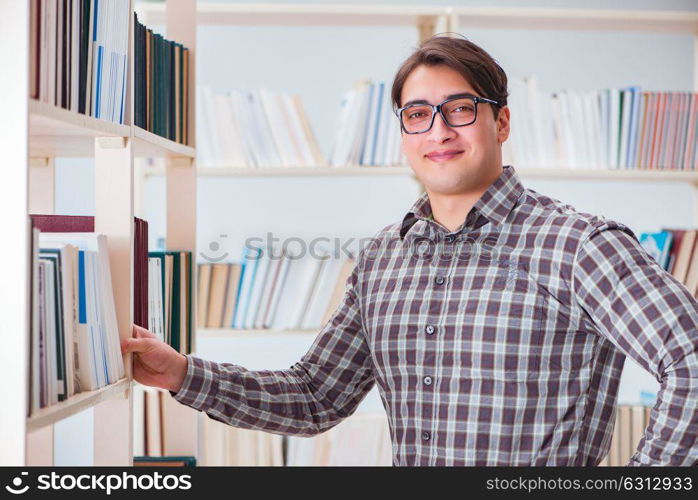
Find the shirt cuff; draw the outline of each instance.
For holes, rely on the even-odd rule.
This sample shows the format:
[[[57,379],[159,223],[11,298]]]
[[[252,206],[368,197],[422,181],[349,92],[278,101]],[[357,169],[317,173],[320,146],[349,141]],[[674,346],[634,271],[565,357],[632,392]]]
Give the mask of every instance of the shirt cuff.
[[[204,411],[212,407],[215,403],[216,397],[218,392],[220,371],[217,363],[199,358],[191,355],[185,355],[187,359],[187,371],[181,387],[178,392],[169,391],[172,397],[177,401],[200,411]]]

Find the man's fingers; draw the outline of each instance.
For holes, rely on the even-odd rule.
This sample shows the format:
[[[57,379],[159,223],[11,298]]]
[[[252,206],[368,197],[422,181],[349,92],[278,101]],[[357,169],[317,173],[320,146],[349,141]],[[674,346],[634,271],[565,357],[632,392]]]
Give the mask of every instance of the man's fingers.
[[[126,339],[121,341],[121,349],[123,354],[131,352],[143,352],[149,349],[150,345],[149,339],[145,338],[141,338],[135,339]]]
[[[137,325],[133,324],[133,337],[136,338],[157,338],[157,336],[148,330]]]

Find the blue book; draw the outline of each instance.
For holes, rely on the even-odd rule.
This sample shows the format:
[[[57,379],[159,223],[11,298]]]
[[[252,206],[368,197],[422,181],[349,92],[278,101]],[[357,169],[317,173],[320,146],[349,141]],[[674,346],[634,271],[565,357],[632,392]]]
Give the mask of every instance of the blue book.
[[[256,248],[244,247],[243,261],[244,275],[241,275],[241,281],[238,294],[234,316],[233,328],[243,328],[249,305],[252,287],[261,254],[261,248]]]
[[[670,250],[673,239],[673,233],[666,231],[662,231],[654,233],[642,233],[640,237],[640,242],[642,246],[660,265],[664,270],[668,269]]]

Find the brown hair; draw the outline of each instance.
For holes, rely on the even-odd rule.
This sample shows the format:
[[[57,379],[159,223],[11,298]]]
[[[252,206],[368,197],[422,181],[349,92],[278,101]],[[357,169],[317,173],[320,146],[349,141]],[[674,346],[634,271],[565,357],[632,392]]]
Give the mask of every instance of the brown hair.
[[[462,75],[473,87],[479,95],[497,101],[499,105],[491,104],[496,118],[500,109],[507,104],[507,77],[504,71],[494,59],[484,50],[464,37],[454,38],[446,36],[436,35],[424,41],[401,65],[395,77],[392,88],[391,97],[394,111],[401,106],[401,95],[404,84],[408,76],[420,65],[432,66],[441,65],[448,66]]]

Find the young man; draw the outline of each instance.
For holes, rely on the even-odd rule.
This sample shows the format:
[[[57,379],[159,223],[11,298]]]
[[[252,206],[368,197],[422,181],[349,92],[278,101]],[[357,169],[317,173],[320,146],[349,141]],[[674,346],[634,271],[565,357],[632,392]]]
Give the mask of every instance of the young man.
[[[617,391],[625,356],[631,357],[655,376],[662,386],[647,429],[629,465],[695,465],[698,461],[698,310],[695,298],[643,250],[632,231],[618,222],[576,211],[570,206],[523,187],[513,166],[502,167],[501,145],[508,137],[510,121],[506,74],[488,54],[468,40],[434,36],[404,62],[393,83],[392,99],[402,126],[402,149],[426,191],[402,220],[383,229],[359,255],[340,305],[307,354],[289,370],[251,372],[240,366],[180,355],[139,328],[123,350],[134,353],[134,378],[144,383],[169,389],[177,400],[230,425],[284,434],[311,435],[325,431],[353,413],[366,394],[376,383],[390,422],[394,465],[597,465],[608,451],[614,422]]]

